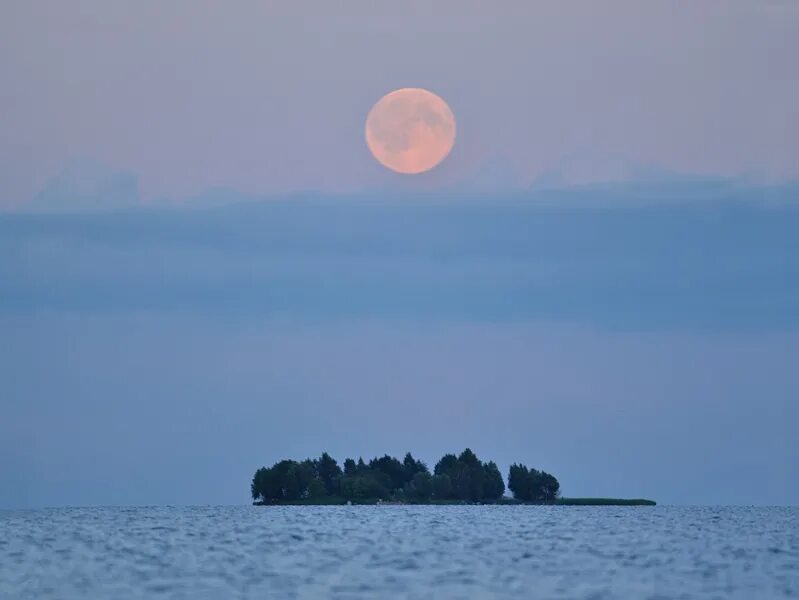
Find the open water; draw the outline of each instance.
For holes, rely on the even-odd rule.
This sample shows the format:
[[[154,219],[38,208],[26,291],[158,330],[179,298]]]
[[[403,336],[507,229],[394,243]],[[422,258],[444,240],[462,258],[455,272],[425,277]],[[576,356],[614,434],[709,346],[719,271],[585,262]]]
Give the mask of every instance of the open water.
[[[0,511],[0,599],[239,598],[591,598],[721,598],[762,599],[799,597],[799,508],[702,507],[391,506],[314,507],[239,507],[66,508],[28,511]]]

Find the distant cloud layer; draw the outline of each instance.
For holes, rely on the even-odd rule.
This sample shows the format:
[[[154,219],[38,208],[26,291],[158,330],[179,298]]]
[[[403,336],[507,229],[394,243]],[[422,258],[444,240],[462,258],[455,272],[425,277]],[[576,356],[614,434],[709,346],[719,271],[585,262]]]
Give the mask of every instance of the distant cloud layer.
[[[105,211],[136,207],[140,202],[137,176],[130,172],[119,170],[90,159],[72,160],[61,172],[49,180],[45,186],[24,208],[33,211],[63,212],[82,211]]]
[[[631,186],[466,199],[453,195],[397,199],[313,197],[247,203],[199,211],[146,210],[78,215],[8,215],[0,218],[0,312],[47,310],[113,313],[152,310],[237,316],[291,316],[333,319],[361,317],[501,321],[536,320],[584,323],[609,328],[654,329],[781,329],[799,326],[799,254],[796,246],[799,212],[792,189],[731,189],[713,184],[678,182],[664,188]],[[683,201],[659,202],[656,190],[681,192]]]

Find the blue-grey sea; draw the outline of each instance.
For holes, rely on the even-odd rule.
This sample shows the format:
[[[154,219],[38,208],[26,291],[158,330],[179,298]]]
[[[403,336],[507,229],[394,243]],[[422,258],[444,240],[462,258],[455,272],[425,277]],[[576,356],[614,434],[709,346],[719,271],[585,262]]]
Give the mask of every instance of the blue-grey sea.
[[[268,598],[592,598],[677,598],[762,599],[799,597],[799,508],[708,507],[385,506],[318,507],[239,507],[66,508],[0,512],[0,598],[64,599],[184,598],[189,599]]]

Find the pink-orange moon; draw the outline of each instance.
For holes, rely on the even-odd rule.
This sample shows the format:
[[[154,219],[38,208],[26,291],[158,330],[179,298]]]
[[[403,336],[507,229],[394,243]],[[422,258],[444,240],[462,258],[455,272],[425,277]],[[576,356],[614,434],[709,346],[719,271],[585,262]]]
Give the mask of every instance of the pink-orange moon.
[[[456,134],[455,117],[446,102],[436,94],[421,88],[403,88],[391,92],[382,97],[371,109],[366,120],[365,133],[367,145],[374,156],[382,165],[394,171],[405,174],[418,174],[432,169],[444,160],[454,145]]]

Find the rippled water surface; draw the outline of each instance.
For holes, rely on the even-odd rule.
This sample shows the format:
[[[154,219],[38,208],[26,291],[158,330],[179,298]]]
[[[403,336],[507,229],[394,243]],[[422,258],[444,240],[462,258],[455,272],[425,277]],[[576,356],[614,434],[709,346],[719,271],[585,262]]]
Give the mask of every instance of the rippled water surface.
[[[365,506],[361,507],[195,507],[67,509],[0,512],[0,598],[505,598],[778,598],[799,596],[799,508],[566,507],[502,506]]]

